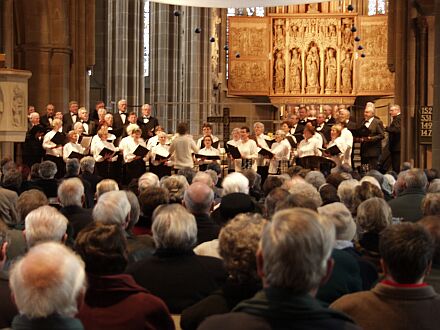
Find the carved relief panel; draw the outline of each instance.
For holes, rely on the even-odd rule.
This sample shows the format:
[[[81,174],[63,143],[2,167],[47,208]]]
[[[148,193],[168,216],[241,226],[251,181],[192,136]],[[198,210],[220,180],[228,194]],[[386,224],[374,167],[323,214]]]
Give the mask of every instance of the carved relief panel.
[[[354,70],[353,66],[354,42],[354,36],[351,29],[356,23],[357,15],[345,16],[323,16],[299,15],[282,17],[278,15],[272,18],[272,58],[271,63],[272,73],[271,96],[288,95],[324,95],[343,94],[350,95],[354,94]]]
[[[370,17],[360,17],[360,33],[363,39],[365,57],[358,61],[358,95],[389,95],[394,93],[394,74],[388,70],[387,61],[387,16],[374,16]]]
[[[263,95],[269,95],[270,83],[269,57],[270,51],[270,32],[271,30],[269,18],[230,17],[229,40],[229,62],[228,91],[230,94]]]

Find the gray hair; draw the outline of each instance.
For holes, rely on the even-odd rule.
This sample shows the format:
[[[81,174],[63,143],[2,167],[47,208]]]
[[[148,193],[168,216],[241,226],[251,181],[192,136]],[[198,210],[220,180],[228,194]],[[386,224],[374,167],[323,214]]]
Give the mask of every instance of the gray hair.
[[[232,172],[226,176],[222,182],[223,191],[223,195],[226,195],[232,193],[236,193],[238,192],[248,194],[249,192],[249,180],[242,174],[238,172]]]
[[[294,196],[303,196],[309,198],[315,204],[317,208],[322,205],[322,199],[319,193],[315,187],[309,183],[305,182],[297,182],[288,189],[289,193]]]
[[[153,219],[152,232],[157,248],[170,248],[184,250],[191,250],[197,242],[197,225],[195,219],[195,217],[179,204],[172,204],[157,207],[153,214]]]
[[[112,191],[119,191],[119,187],[116,181],[111,179],[104,179],[99,182],[96,187],[96,196],[98,200],[100,196],[107,192]]]
[[[440,192],[440,179],[436,178],[438,179],[434,179],[430,184],[427,191],[429,193],[435,193]]]
[[[255,122],[253,126],[255,130],[256,127],[262,127],[264,130],[264,124],[261,122]]]
[[[80,165],[78,159],[74,158],[70,159],[67,159],[66,164],[66,174],[69,175],[78,175],[80,170]]]
[[[184,197],[184,204],[188,211],[194,214],[200,214],[209,213],[211,207],[214,201],[214,193],[212,189],[205,184],[201,182],[194,182],[185,190]]]
[[[69,206],[82,206],[82,199],[84,195],[84,186],[79,178],[70,178],[62,181],[58,188],[58,197],[62,206],[64,207]]]
[[[115,224],[120,225],[124,229],[125,229],[129,219],[130,208],[130,204],[128,200],[127,195],[124,191],[109,191],[100,196],[96,205],[93,210],[93,219],[98,222],[106,224]]]
[[[54,177],[57,172],[57,167],[55,163],[51,161],[42,161],[39,168],[39,174],[41,178],[46,179],[50,179],[54,178]]]
[[[408,170],[404,172],[403,178],[405,185],[405,189],[412,188],[418,188],[424,190],[426,190],[428,182],[425,172],[422,170],[417,168],[413,168]]]
[[[31,247],[39,243],[47,241],[56,241],[61,242],[66,233],[68,222],[67,218],[55,208],[47,205],[44,205],[30,212],[25,219],[25,234],[28,247]]]
[[[186,178],[182,175],[173,175],[169,177],[163,177],[160,181],[160,187],[166,189],[169,193],[169,198],[171,203],[181,203],[183,199],[185,191],[189,186]]]
[[[381,185],[377,178],[372,176],[367,175],[362,178],[361,177],[360,184],[362,184],[364,182],[368,182],[374,185],[380,189],[381,189]]]
[[[24,223],[24,219],[30,212],[41,206],[50,204],[45,194],[41,190],[35,189],[31,189],[26,191],[22,192],[18,198],[16,207],[18,218],[19,223]]]
[[[318,171],[311,171],[306,174],[305,179],[306,182],[312,185],[318,190],[322,185],[326,183],[326,180],[322,172]]]
[[[58,314],[62,316],[74,317],[77,313],[77,301],[78,297],[81,293],[85,293],[86,283],[84,264],[80,257],[66,247],[59,243],[51,242],[47,242],[34,247],[21,259],[14,264],[10,273],[10,284],[14,299],[20,313],[26,315],[29,319],[46,317],[54,314]]]
[[[265,279],[269,286],[289,289],[292,294],[305,294],[318,287],[327,270],[327,262],[330,257],[335,240],[335,232],[333,224],[329,220],[323,219],[315,212],[307,209],[298,208],[282,210],[276,213],[263,232],[261,243],[261,249],[263,257]]]
[[[362,232],[366,232],[379,233],[388,226],[392,224],[392,211],[390,207],[386,201],[382,198],[377,197],[373,197],[364,201],[358,206],[356,220]]]
[[[337,194],[341,202],[351,211],[352,207],[353,203],[352,203],[354,192],[356,187],[360,185],[359,181],[355,179],[348,179],[350,180],[345,180],[340,183],[337,190]]]
[[[425,216],[434,215],[440,215],[440,193],[438,192],[436,193],[428,193],[423,200],[422,205],[423,213]]]
[[[85,156],[87,157],[83,157],[80,162],[81,171],[84,173],[85,172],[93,173],[96,161],[95,160],[92,156]]]
[[[318,213],[323,217],[327,218],[332,221],[335,226],[337,240],[344,240],[351,241],[355,237],[356,231],[356,225],[351,214],[350,210],[342,203],[338,202],[334,202],[318,208]]]
[[[214,183],[210,174],[207,173],[202,171],[198,171],[200,172],[197,172],[192,181],[192,183],[199,182],[203,183],[212,188],[214,187]]]
[[[135,226],[139,219],[140,213],[140,206],[138,198],[136,194],[131,191],[125,191],[128,200],[130,204],[130,215],[127,227],[127,229],[131,229]]]
[[[140,193],[148,188],[153,187],[159,187],[159,177],[155,174],[150,172],[146,172],[148,173],[145,173],[139,178],[138,183],[138,188]]]

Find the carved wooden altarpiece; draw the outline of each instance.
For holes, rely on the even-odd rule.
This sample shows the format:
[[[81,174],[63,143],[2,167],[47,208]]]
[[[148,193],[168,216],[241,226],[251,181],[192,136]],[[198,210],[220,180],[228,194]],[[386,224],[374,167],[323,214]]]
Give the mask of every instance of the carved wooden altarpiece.
[[[265,18],[242,17],[230,17],[229,52],[229,70],[228,91],[229,95],[268,95],[274,104],[291,103],[336,103],[353,104],[357,95],[392,95],[394,88],[394,77],[386,65],[387,33],[387,17],[366,17],[351,13],[342,14],[274,14]],[[361,36],[361,44],[354,40],[357,35]],[[362,43],[364,49],[357,49]],[[358,30],[353,32],[354,26]],[[363,52],[366,56],[360,57]]]

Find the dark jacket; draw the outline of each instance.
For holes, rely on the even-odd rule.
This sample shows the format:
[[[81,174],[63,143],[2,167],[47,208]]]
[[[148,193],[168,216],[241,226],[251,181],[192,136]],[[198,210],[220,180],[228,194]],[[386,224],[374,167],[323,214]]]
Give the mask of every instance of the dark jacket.
[[[9,286],[9,282],[7,278],[3,274],[0,278],[0,297],[2,297],[0,304],[0,329],[6,328],[10,328],[14,316],[18,314],[18,311],[16,307],[11,298],[11,292]]]
[[[374,117],[368,128],[369,132],[368,136],[369,140],[361,143],[361,157],[378,157],[381,155],[382,147],[381,142],[384,137],[384,129],[382,121]]]
[[[295,295],[291,293],[286,289],[267,288],[255,295],[252,299],[244,301],[238,305],[234,309],[232,313],[217,316],[213,316],[205,320],[199,327],[200,330],[225,329],[335,329],[359,329],[350,318],[341,313],[324,307],[315,299],[308,295]]]
[[[158,119],[152,116],[149,117],[147,123],[144,122],[144,118],[145,117],[141,116],[138,119],[138,124],[140,127],[142,131],[142,139],[147,140],[151,137],[155,135],[154,128],[159,125]]]
[[[107,276],[88,276],[88,287],[83,305],[77,316],[83,322],[85,329],[104,330],[113,330],[128,329],[133,330],[140,329],[174,329],[174,324],[167,308],[163,301],[135,283],[132,277],[126,274],[118,274]]]
[[[164,249],[158,249],[153,256],[144,259],[132,265],[127,267],[127,273],[131,274],[137,283],[148,290],[153,294],[161,298],[167,305],[171,313],[176,314],[180,314],[183,309],[194,304],[205,297],[218,288],[223,284],[226,277],[226,273],[221,260],[216,258],[196,255],[191,251]]]
[[[34,330],[38,329],[51,330],[85,330],[80,320],[71,317],[61,316],[57,314],[53,314],[49,316],[44,318],[29,319],[26,315],[17,315],[14,319],[12,323],[12,329],[17,330]]]
[[[185,330],[197,329],[200,323],[208,317],[214,315],[228,313],[239,303],[244,300],[252,298],[261,288],[261,281],[250,281],[247,283],[240,283],[228,278],[228,279],[221,289],[214,292],[210,295],[194,305],[187,308],[182,312],[181,319],[181,327]]]
[[[197,245],[207,241],[210,241],[214,239],[217,239],[220,231],[220,229],[219,225],[212,220],[209,215],[205,214],[201,214],[203,215],[195,215],[197,226]]]
[[[346,251],[335,249],[332,252],[332,257],[335,263],[332,273],[328,281],[320,287],[317,293],[316,298],[329,304],[344,295],[350,293],[357,292],[362,290],[362,281],[359,264],[355,258]]]
[[[92,209],[86,209],[82,207],[75,205],[71,205],[73,206],[68,206],[60,208],[60,212],[67,218],[72,229],[72,232],[71,232],[73,240],[74,240],[79,232],[89,224],[93,222]]]
[[[388,203],[392,210],[392,214],[394,218],[401,218],[401,220],[406,221],[416,222],[423,217],[423,213],[421,209],[422,201],[426,194],[424,190],[420,188],[407,188],[396,197],[395,199],[388,201]]]
[[[389,134],[389,148],[390,152],[400,151],[401,149],[401,142],[400,144],[401,136],[401,114],[400,114],[395,117],[391,123],[386,129],[386,130]]]

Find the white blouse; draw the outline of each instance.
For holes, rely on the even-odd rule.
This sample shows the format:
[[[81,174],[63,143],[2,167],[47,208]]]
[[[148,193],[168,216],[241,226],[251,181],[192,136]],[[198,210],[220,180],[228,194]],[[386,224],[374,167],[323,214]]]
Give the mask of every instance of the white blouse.
[[[105,148],[106,148],[115,152],[116,152],[120,149],[116,147],[115,147],[113,143],[106,141],[104,141],[100,140],[95,143],[94,148],[92,152],[94,158],[96,162],[101,162],[105,160],[103,156],[100,155],[101,151]],[[111,159],[112,163],[113,162],[117,161],[118,156],[116,153]]]
[[[308,139],[303,139],[299,144],[297,150],[297,154],[299,158],[305,157],[308,156],[321,156],[321,151],[317,148],[321,148],[321,146],[319,143],[318,139],[312,137]]]
[[[147,148],[145,141],[141,138],[140,137],[137,143],[135,142],[133,137],[132,136],[128,136],[121,139],[119,146],[119,149],[122,150],[123,154],[123,158],[125,163],[129,163],[133,161],[136,157],[134,153],[137,147],[140,145],[146,148]]]
[[[53,142],[51,140],[57,132],[57,131],[52,130],[45,134],[45,135],[43,139],[43,143],[42,145],[45,150],[46,150],[46,154],[49,155],[56,157],[62,157],[63,155],[63,146],[58,146]]]
[[[76,152],[80,154],[84,154],[85,149],[79,144],[70,142],[63,146],[63,158],[66,163],[69,156],[72,152]]]

